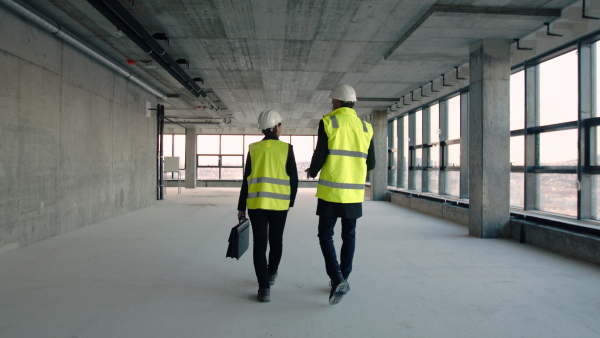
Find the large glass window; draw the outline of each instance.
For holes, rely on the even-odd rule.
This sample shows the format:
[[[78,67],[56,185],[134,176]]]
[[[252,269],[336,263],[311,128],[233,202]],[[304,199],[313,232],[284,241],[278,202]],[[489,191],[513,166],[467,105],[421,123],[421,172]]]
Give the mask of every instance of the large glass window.
[[[577,143],[578,135],[577,130],[573,129],[569,130],[549,132],[539,134],[539,161],[541,166],[573,166],[577,165]]]
[[[403,147],[403,171],[404,173],[402,181],[402,187],[408,188],[409,156],[409,146],[410,142],[409,125],[409,118],[406,114],[403,118],[403,133],[404,135],[402,147]]]
[[[452,196],[455,197],[459,197],[460,195],[460,171],[446,171],[445,190],[446,195]]]
[[[511,75],[510,80],[510,130],[519,130],[525,128],[525,79],[524,74],[526,73],[522,70]]]
[[[531,209],[568,216],[600,220],[600,137],[600,118],[600,55],[596,41],[590,50],[583,40],[580,59],[577,50],[571,50],[550,59],[528,61],[510,77],[510,176],[510,206],[523,209]],[[398,137],[397,149],[404,149],[407,161],[398,158],[398,174],[404,169],[408,173],[398,185],[402,187],[460,197],[461,157],[461,126],[461,111],[466,105],[461,103],[461,94],[429,107],[425,106],[397,119],[404,124],[404,137]],[[441,178],[444,182],[443,191],[438,191],[436,187]],[[579,149],[585,150],[585,158],[579,158]],[[591,200],[577,200],[582,196],[588,199],[591,194]],[[591,113],[586,111],[591,103]],[[404,162],[409,168],[401,167]]]
[[[573,216],[577,216],[577,175],[557,174],[539,174],[540,190],[540,210],[555,213]]]
[[[291,143],[293,147],[297,168],[299,178],[302,179],[306,178],[305,170],[309,168],[312,157],[316,143],[316,136],[297,136],[295,135],[291,137]]]
[[[540,76],[539,87],[540,96],[539,100],[540,106],[540,117],[539,122],[541,126],[571,121],[576,121],[578,117],[578,67],[577,50],[575,50],[544,62],[540,64]]]
[[[461,119],[460,104],[460,95],[448,99],[447,103],[448,115],[447,122],[448,120],[448,135],[447,140],[451,140],[460,139],[460,123]]]
[[[201,180],[216,180],[220,179],[227,180],[239,180],[243,178],[243,161],[244,138],[240,135],[197,135],[197,142],[198,162],[197,177]]]
[[[239,180],[243,179],[243,173],[250,144],[261,141],[265,135],[197,135],[198,167],[197,172],[199,180]],[[303,179],[304,170],[309,167],[316,142],[316,136],[299,136],[281,135],[280,140],[293,145],[299,178]]]
[[[426,173],[428,177],[427,182],[427,191],[433,193],[439,193],[439,158],[440,154],[439,149],[439,145],[441,130],[440,131],[439,117],[440,111],[438,102],[437,103],[429,107],[429,127],[427,131],[428,135],[428,156],[426,166]]]
[[[524,173],[518,172],[510,172],[510,205],[515,207],[524,208]]]
[[[510,138],[510,160],[511,166],[524,166],[525,152],[524,154],[525,148],[525,136],[514,136]]]
[[[181,175],[181,179],[185,179],[185,135],[175,134],[163,134],[163,157],[179,157],[179,174]],[[174,179],[178,179],[177,174],[172,172],[167,172],[164,177],[169,180]]]
[[[243,135],[221,135],[221,161],[220,178],[226,180],[239,180],[243,179],[243,156],[244,150]]]
[[[445,169],[445,180],[444,191],[446,195],[457,197],[460,197],[460,185],[461,147],[460,140],[461,118],[461,99],[460,94],[451,98],[446,101],[447,113],[447,135],[446,140],[447,144],[444,149],[444,158],[443,158]]]
[[[419,110],[414,113],[415,119],[415,145],[421,145],[422,143],[422,129],[423,131],[422,124],[422,110]]]
[[[510,141],[510,164],[511,168],[510,179],[510,205],[515,207],[524,208],[524,170],[522,169],[525,165],[525,137],[523,132],[521,135],[511,136]],[[510,131],[524,130],[525,126],[525,71],[522,70],[511,75],[510,80]]]

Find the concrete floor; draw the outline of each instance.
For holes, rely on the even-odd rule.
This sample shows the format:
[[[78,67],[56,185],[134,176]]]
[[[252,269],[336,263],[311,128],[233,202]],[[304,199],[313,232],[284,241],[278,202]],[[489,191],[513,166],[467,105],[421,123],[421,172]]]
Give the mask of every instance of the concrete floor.
[[[229,229],[235,221],[238,189],[208,188],[190,190],[170,188],[164,200],[154,206],[25,247],[0,254],[0,337],[374,337],[600,337],[600,267],[567,258],[526,245],[506,240],[479,239],[468,236],[465,227],[384,202],[365,201],[363,218],[359,220],[354,272],[349,279],[352,289],[339,305],[328,305],[329,286],[317,240],[314,189],[300,189],[297,205],[290,212],[284,239],[284,253],[277,281],[271,292],[271,303],[262,304],[255,301],[257,288],[250,251],[237,261],[225,257]]]

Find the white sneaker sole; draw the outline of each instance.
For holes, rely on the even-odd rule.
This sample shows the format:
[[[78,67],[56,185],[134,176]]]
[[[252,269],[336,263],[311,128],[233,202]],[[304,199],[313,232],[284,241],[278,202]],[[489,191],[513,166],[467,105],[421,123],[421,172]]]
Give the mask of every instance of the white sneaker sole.
[[[329,300],[330,305],[335,305],[339,303],[343,298],[344,295],[348,292],[349,284],[345,281],[341,283],[336,287],[336,288]]]

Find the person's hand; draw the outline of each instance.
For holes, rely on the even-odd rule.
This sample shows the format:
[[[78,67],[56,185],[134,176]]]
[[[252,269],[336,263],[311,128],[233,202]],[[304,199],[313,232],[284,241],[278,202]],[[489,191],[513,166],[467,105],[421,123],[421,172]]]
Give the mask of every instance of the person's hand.
[[[312,178],[310,176],[310,168],[307,168],[305,171],[307,175],[307,179],[308,179]]]
[[[240,221],[244,219],[246,219],[245,212],[246,211],[238,211],[238,221]]]

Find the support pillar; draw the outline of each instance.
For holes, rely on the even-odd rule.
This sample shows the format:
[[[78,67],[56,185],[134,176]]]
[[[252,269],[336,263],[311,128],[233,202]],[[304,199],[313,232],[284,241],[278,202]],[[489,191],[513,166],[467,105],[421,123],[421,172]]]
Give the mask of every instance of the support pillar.
[[[379,109],[374,109],[372,113],[373,139],[374,148],[375,152],[376,164],[375,168],[371,171],[371,199],[374,201],[382,201],[387,200],[387,184],[388,178],[387,155],[388,151],[387,142],[387,135],[388,131],[387,122],[387,108],[383,108]]]
[[[510,219],[509,199],[510,165],[509,155],[510,145],[510,117],[509,84],[511,71],[510,66],[510,40],[481,40],[470,47],[470,57],[469,152],[469,201],[470,206],[469,229],[469,234],[476,237],[485,238],[493,238],[502,237],[508,226]]]
[[[196,188],[196,180],[197,158],[197,140],[196,129],[194,125],[189,125],[191,126],[186,126],[186,132],[185,163],[185,189],[192,189]]]

